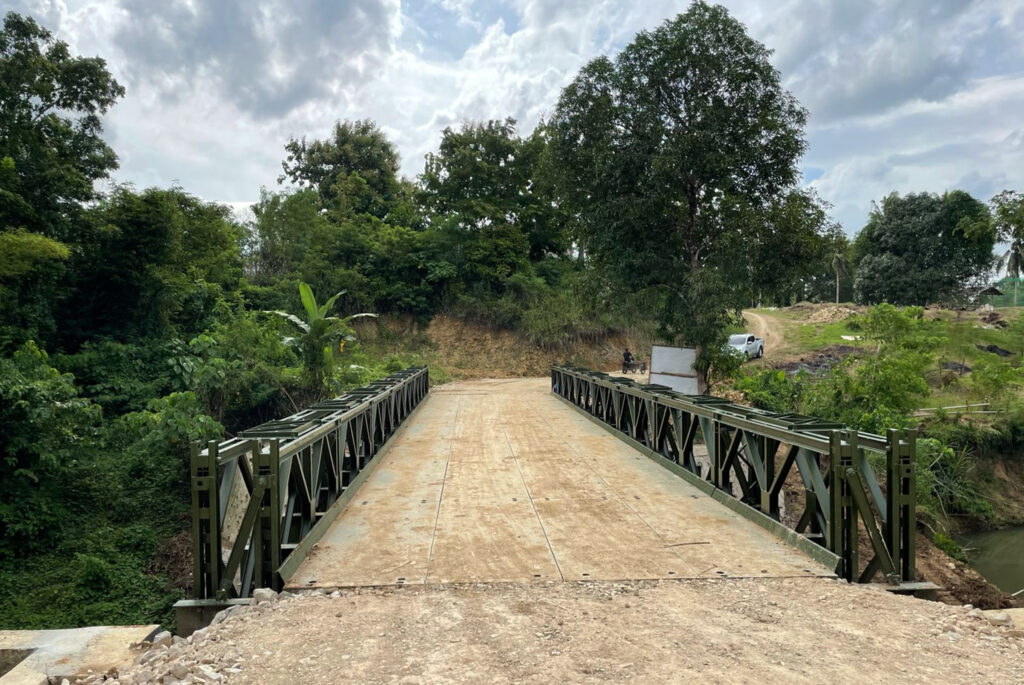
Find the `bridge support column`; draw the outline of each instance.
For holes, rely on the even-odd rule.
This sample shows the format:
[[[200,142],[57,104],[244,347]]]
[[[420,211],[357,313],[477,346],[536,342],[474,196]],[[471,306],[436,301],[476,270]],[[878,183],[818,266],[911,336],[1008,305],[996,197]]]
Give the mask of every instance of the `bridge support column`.
[[[280,462],[280,439],[272,439],[269,443],[267,452],[260,450],[257,457],[256,474],[264,488],[257,526],[253,541],[258,547],[254,555],[255,569],[254,587],[268,587],[278,591],[283,587],[277,571],[281,564],[281,507],[279,482]],[[314,498],[313,507],[317,506]]]
[[[854,502],[850,484],[847,479],[847,471],[853,467],[857,452],[856,438],[850,432],[832,431],[830,435],[829,475],[830,505],[830,514],[828,524],[829,548],[843,560],[840,576],[852,582],[857,579],[859,569],[858,544],[858,512]]]
[[[914,465],[916,449],[916,432],[889,430],[887,434],[887,483],[886,518],[884,527],[887,544],[900,577],[905,582],[916,582],[915,557],[916,540],[915,489]]]
[[[194,595],[212,597],[218,590],[222,563],[221,554],[221,543],[220,506],[217,459],[218,455],[218,442],[209,441],[205,452],[200,450],[198,444],[192,445],[190,462],[192,513],[193,571]]]

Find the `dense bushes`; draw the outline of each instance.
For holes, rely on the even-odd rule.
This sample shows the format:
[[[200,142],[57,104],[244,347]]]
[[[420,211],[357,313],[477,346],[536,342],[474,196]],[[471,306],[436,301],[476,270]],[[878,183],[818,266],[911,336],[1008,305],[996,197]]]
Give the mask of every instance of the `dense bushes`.
[[[99,407],[80,397],[72,378],[49,365],[47,354],[29,341],[8,358],[0,358],[0,519],[0,561],[18,554],[44,549],[54,541],[69,509],[69,484],[74,482],[75,471],[82,468],[83,455],[80,447],[94,444],[101,417]]]
[[[917,428],[917,501],[921,508],[944,520],[956,514],[988,521],[994,514],[977,461],[981,457],[1005,457],[1024,453],[1024,404],[1020,396],[1022,373],[1019,357],[1002,358],[964,343],[962,324],[925,318],[921,307],[897,308],[884,303],[849,321],[848,328],[861,334],[864,347],[817,376],[803,371],[792,376],[781,370],[765,369],[743,374],[736,381],[736,386],[754,406],[778,412],[795,412],[830,419],[865,431],[880,433],[889,428]],[[945,392],[946,382],[936,372],[939,360],[966,359],[973,365],[969,376],[958,380],[958,391],[972,399],[988,401],[997,414],[971,417],[953,410],[936,409],[924,417],[914,416],[914,410],[927,405],[934,393]],[[1014,322],[1008,335],[1015,335],[1019,323]]]
[[[4,458],[0,465],[0,570],[6,580],[0,589],[0,626],[7,628],[51,627],[114,622],[140,623],[169,619],[170,605],[181,591],[165,588],[165,581],[147,571],[158,542],[181,529],[186,508],[187,445],[193,440],[215,438],[224,434],[220,425],[206,414],[193,392],[180,392],[149,401],[145,409],[102,421],[100,405],[80,396],[72,375],[59,373],[37,347],[29,342],[9,359],[0,359],[0,445]]]

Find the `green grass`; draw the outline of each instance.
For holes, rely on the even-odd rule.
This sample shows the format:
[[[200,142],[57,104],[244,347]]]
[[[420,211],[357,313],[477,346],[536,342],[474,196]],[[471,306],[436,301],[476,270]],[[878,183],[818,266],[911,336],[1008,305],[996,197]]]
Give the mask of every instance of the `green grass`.
[[[805,323],[793,327],[786,332],[787,339],[791,345],[810,351],[835,345],[861,346],[861,342],[844,340],[841,336],[860,336],[859,332],[851,329],[847,321],[841,321],[827,324]]]
[[[1013,366],[1020,366],[1024,343],[1024,307],[996,310],[1008,324],[1007,328],[986,328],[980,319],[978,311],[928,311],[927,317],[935,323],[935,334],[938,339],[935,349],[935,363],[928,373],[928,380],[933,389],[932,395],[922,403],[922,407],[952,406],[982,401],[972,389],[971,374],[957,375],[949,371],[943,372],[939,367],[946,362],[962,363],[973,369],[988,362],[1006,362]],[[792,358],[812,356],[819,351],[837,345],[852,346],[871,353],[874,349],[874,342],[844,340],[842,336],[856,337],[861,334],[849,319],[832,323],[814,323],[807,321],[812,312],[804,308],[791,309],[756,309],[752,311],[775,320],[782,329],[785,341],[781,348],[770,350],[765,363],[770,366],[773,358]],[[995,345],[1013,353],[1010,357],[1002,357],[977,348],[979,346]],[[944,385],[943,380],[952,382]]]

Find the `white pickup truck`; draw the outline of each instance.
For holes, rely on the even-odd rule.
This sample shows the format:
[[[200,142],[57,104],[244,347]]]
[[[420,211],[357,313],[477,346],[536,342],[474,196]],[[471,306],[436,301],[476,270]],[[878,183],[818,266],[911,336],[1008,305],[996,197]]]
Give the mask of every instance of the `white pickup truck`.
[[[734,334],[729,337],[728,344],[729,346],[747,358],[762,358],[764,350],[764,340],[749,333]]]

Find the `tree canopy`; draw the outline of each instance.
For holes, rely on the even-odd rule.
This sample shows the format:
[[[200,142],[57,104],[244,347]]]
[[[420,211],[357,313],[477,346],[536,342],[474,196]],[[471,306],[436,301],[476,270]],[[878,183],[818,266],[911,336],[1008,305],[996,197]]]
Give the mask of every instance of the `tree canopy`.
[[[1014,191],[1004,190],[992,199],[994,225],[1000,242],[1008,244],[1008,248],[997,260],[998,267],[1006,269],[1007,275],[1015,279],[1014,284],[1013,305],[1018,305],[1019,280],[1024,272],[1024,194]]]
[[[903,196],[893,192],[872,210],[867,225],[859,232],[855,241],[856,269],[855,288],[861,300],[868,303],[887,302],[894,304],[924,305],[955,297],[973,283],[987,276],[992,266],[996,232],[987,206],[963,191],[951,191],[944,194],[916,193]]]
[[[307,142],[306,138],[290,140],[286,146],[287,156],[282,165],[284,172],[282,179],[287,179],[300,186],[312,187],[317,191],[325,207],[336,208],[339,200],[357,201],[357,211],[383,218],[391,208],[399,187],[397,177],[399,158],[395,148],[375,122],[367,120],[337,122],[329,139]]]
[[[0,164],[0,228],[24,228],[58,240],[70,238],[70,214],[82,202],[95,197],[93,182],[107,176],[117,165],[115,153],[101,138],[101,116],[125,91],[108,72],[103,59],[71,56],[66,43],[59,41],[32,19],[10,12],[5,16],[0,37]]]
[[[613,61],[603,56],[590,62],[563,92],[550,123],[552,151],[566,209],[578,219],[580,242],[598,265],[612,271],[627,291],[646,293],[667,333],[685,343],[702,347],[718,345],[724,328],[743,303],[750,286],[743,259],[747,241],[757,239],[741,231],[738,215],[768,208],[780,200],[798,179],[797,162],[806,145],[802,134],[807,113],[781,85],[780,75],[769,61],[770,52],[722,7],[697,1],[683,13],[654,30],[641,32]]]

